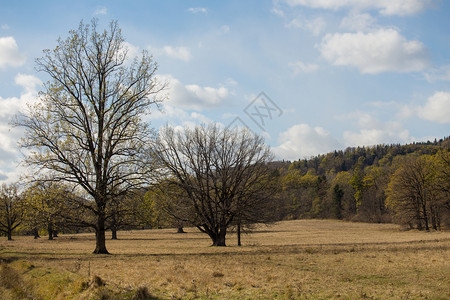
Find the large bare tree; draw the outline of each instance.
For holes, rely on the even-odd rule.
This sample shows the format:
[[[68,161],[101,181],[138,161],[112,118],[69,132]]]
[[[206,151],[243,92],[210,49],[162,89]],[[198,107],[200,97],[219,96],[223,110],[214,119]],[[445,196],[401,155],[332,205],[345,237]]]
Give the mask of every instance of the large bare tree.
[[[272,154],[261,137],[252,133],[248,130],[228,129],[221,129],[216,123],[178,131],[171,127],[167,127],[160,132],[157,155],[164,167],[162,171],[163,179],[161,186],[167,191],[168,198],[175,202],[175,206],[172,212],[175,217],[184,222],[195,226],[201,231],[208,234],[214,246],[225,246],[227,229],[231,226],[237,224],[261,221],[267,214],[263,212],[270,198],[272,187],[267,163],[272,160]],[[168,206],[170,212],[170,202]]]
[[[96,247],[93,253],[108,253],[105,243],[105,222],[108,217],[106,208],[113,198],[137,188],[148,178],[152,167],[149,146],[154,133],[145,119],[152,106],[160,101],[159,93],[164,87],[156,82],[154,77],[157,66],[145,50],[140,58],[129,59],[126,44],[116,21],[111,22],[108,28],[102,32],[98,31],[97,21],[94,19],[90,25],[81,24],[77,30],[70,31],[67,39],[58,39],[57,47],[53,50],[45,50],[42,58],[37,59],[37,69],[47,74],[50,79],[44,86],[37,103],[29,107],[28,111],[18,117],[17,124],[26,128],[26,135],[20,145],[30,150],[25,162],[53,175],[52,180],[60,180],[71,183],[83,189],[91,203],[79,202],[86,209],[91,210],[96,217],[96,221],[91,225],[96,231]]]

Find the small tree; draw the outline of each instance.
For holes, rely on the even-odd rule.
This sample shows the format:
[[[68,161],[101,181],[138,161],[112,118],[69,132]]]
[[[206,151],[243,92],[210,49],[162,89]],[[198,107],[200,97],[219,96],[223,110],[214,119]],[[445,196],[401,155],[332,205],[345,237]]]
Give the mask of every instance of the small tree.
[[[32,150],[25,162],[40,169],[50,171],[54,181],[62,181],[73,184],[85,191],[85,197],[78,204],[80,208],[90,210],[95,217],[95,221],[89,224],[96,231],[96,245],[94,253],[108,253],[105,242],[105,223],[108,217],[107,206],[116,197],[140,187],[150,176],[152,166],[149,148],[153,133],[145,118],[151,106],[160,100],[156,97],[163,87],[156,84],[154,76],[157,67],[150,56],[144,51],[139,59],[129,60],[126,45],[117,22],[111,22],[109,28],[103,32],[97,32],[97,23],[95,19],[90,26],[81,23],[78,30],[70,31],[69,36],[66,40],[59,39],[57,47],[53,50],[44,50],[44,56],[37,60],[38,70],[46,73],[51,80],[45,85],[38,102],[30,107],[26,113],[18,117],[17,124],[26,128],[26,135],[21,143],[22,147]]]
[[[3,184],[0,187],[0,231],[6,235],[8,240],[12,240],[12,234],[15,229],[22,223],[23,217],[23,212],[22,199],[19,194],[17,185],[13,184],[9,185]]]
[[[25,213],[26,217],[26,223],[28,223],[33,231],[37,231],[40,226],[46,229],[48,233],[48,239],[52,240],[61,224],[63,224],[63,216],[64,210],[67,210],[67,190],[60,184],[50,181],[42,180],[36,182],[28,188],[24,195],[24,200],[26,204],[26,209]]]
[[[156,154],[164,167],[162,174],[163,181],[176,187],[173,191],[180,191],[177,200],[181,206],[179,218],[195,226],[201,231],[208,234],[212,241],[213,246],[225,246],[227,229],[238,219],[244,224],[247,220],[255,221],[255,210],[262,209],[271,194],[270,171],[266,164],[273,159],[268,147],[264,145],[262,138],[253,134],[249,130],[221,129],[218,125],[200,126],[193,129],[185,129],[177,133],[172,127],[166,127],[160,134],[159,141]]]

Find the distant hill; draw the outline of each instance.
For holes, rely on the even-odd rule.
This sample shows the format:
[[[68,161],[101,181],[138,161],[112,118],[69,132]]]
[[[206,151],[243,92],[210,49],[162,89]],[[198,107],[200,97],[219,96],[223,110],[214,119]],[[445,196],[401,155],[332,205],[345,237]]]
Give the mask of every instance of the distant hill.
[[[394,157],[398,156],[402,156],[414,153],[418,155],[431,155],[436,154],[438,150],[443,148],[450,149],[450,136],[439,140],[424,142],[419,142],[403,145],[397,144],[356,147],[349,147],[344,150],[337,150],[330,153],[296,161],[289,164],[289,168],[299,170],[304,174],[313,169],[317,175],[322,175],[332,173],[337,173],[343,171],[353,171],[356,165],[363,168],[373,165],[379,166],[382,165],[390,165]],[[275,162],[274,165],[285,166],[290,162]]]
[[[332,218],[370,222],[396,222],[420,229],[427,228],[427,224],[421,225],[423,220],[427,219],[433,228],[450,227],[450,136],[439,140],[402,145],[396,144],[365,147],[353,147],[295,161],[276,161],[269,164],[277,178],[279,190],[275,199],[278,203],[278,219],[321,218]],[[400,176],[420,176],[427,173],[427,178],[418,178],[427,181],[419,183],[421,191],[414,186],[410,187],[413,191],[407,191],[398,197],[388,188]],[[395,196],[395,203],[388,201],[389,195]],[[407,170],[409,165],[414,165],[415,170]],[[424,203],[417,204],[418,199]]]

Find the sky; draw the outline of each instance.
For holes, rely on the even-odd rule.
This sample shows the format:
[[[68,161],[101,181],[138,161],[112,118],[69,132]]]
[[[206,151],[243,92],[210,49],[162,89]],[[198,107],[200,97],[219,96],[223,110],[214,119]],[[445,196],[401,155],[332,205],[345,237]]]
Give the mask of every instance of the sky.
[[[53,1],[0,1],[0,182],[16,182],[27,169],[20,163],[23,157],[16,144],[23,134],[23,129],[9,126],[11,119],[30,102],[34,101],[46,78],[45,74],[36,71],[35,59],[41,57],[43,49],[55,49],[58,38],[66,39],[70,30],[77,29],[81,21],[88,24],[95,17],[103,29],[113,20],[117,20],[125,38],[130,54],[137,55],[143,50],[150,51],[158,65],[157,79],[168,83],[165,100],[160,109],[155,107],[148,119],[156,130],[167,124],[183,128],[214,121],[226,127],[245,126],[263,137],[278,159],[296,160],[350,147],[432,140],[450,136],[450,1],[440,0],[244,0],[215,1],[207,0]]]

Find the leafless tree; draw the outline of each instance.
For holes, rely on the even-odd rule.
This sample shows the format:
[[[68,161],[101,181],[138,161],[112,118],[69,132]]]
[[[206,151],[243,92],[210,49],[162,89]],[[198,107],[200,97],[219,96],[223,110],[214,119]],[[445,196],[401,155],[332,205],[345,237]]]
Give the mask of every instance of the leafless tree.
[[[216,124],[177,131],[171,127],[167,127],[160,132],[159,140],[156,146],[158,150],[156,154],[164,167],[162,171],[162,187],[167,190],[168,198],[172,198],[176,207],[172,212],[179,219],[184,222],[195,226],[201,231],[208,234],[214,246],[225,246],[226,230],[237,222],[243,223],[260,221],[260,217],[267,215],[262,212],[271,195],[270,171],[266,164],[272,160],[272,155],[268,147],[264,144],[263,139],[247,130],[229,129],[222,129]]]
[[[144,50],[140,58],[129,60],[126,44],[116,21],[111,22],[108,29],[98,33],[98,22],[94,19],[90,25],[81,24],[77,30],[70,31],[68,39],[59,39],[57,47],[53,50],[45,50],[42,58],[37,59],[37,69],[47,74],[50,79],[44,87],[37,102],[17,118],[16,124],[26,129],[26,135],[20,145],[30,150],[25,162],[53,175],[52,180],[71,183],[83,189],[91,202],[88,206],[83,200],[79,205],[92,212],[96,217],[96,221],[90,224],[96,231],[96,247],[93,253],[108,253],[105,243],[105,222],[108,217],[106,208],[112,199],[140,186],[148,178],[152,168],[149,146],[154,133],[145,119],[152,106],[162,100],[159,95],[164,86],[156,83],[154,76],[158,66]]]

